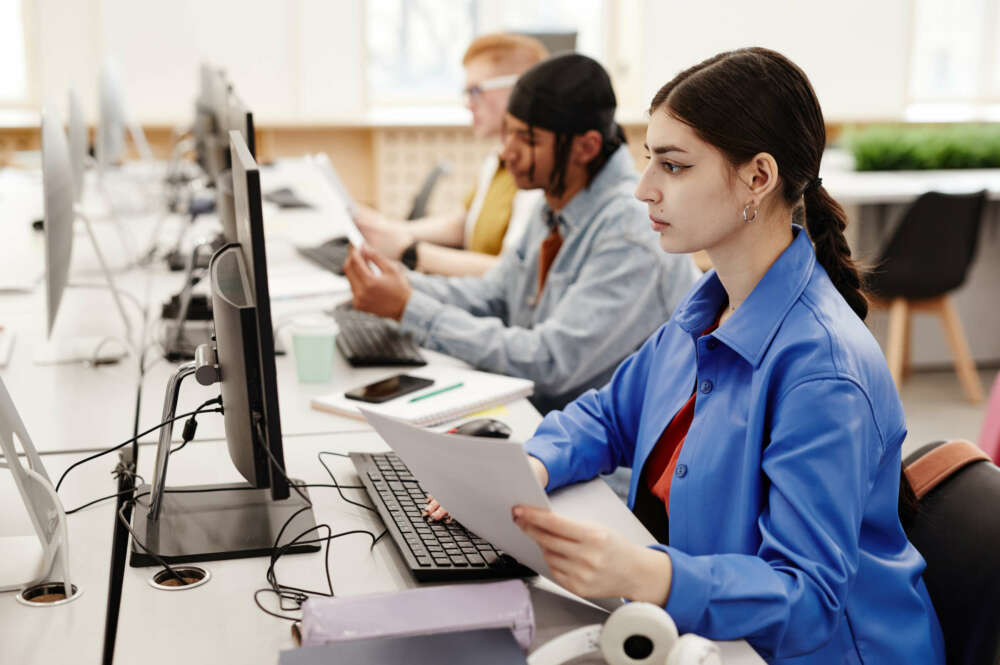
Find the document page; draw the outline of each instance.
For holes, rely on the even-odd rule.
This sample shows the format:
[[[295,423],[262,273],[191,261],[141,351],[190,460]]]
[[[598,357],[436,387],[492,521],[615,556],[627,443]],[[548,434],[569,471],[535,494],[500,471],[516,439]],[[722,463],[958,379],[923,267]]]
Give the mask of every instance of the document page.
[[[362,413],[386,442],[403,460],[422,485],[466,528],[500,548],[540,574],[552,578],[540,549],[512,520],[511,510],[516,505],[522,504],[548,508],[569,518],[597,522],[622,534],[632,542],[644,546],[656,541],[626,506],[600,478],[559,489],[549,497],[537,482],[521,443],[509,440],[462,436],[429,431],[362,409]]]

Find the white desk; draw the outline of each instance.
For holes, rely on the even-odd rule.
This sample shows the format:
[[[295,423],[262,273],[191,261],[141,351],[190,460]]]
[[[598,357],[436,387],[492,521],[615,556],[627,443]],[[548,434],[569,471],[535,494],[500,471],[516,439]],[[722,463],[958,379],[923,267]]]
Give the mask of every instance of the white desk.
[[[821,172],[824,188],[843,205],[853,205],[907,203],[911,202],[924,193],[931,191],[960,194],[986,190],[989,200],[1000,201],[1000,169],[964,169],[929,171],[906,171],[860,172],[845,169],[823,168]]]
[[[293,648],[289,622],[269,616],[254,605],[253,591],[265,587],[266,558],[199,563],[211,573],[211,580],[201,587],[177,592],[156,591],[147,583],[155,568],[129,568],[125,575],[115,663],[134,663],[137,653],[148,664],[185,662],[189,664],[227,662],[274,664],[280,650]],[[392,541],[384,537],[370,552],[370,539],[362,535],[335,540],[330,555],[330,568],[335,594],[346,596],[411,588],[416,585]],[[321,451],[385,451],[385,445],[373,432],[299,437],[284,448],[289,474],[310,483],[329,483],[329,478],[315,457]],[[604,620],[606,614],[538,587],[531,590],[537,626],[534,648],[570,629]],[[190,484],[238,481],[221,442],[205,443],[190,447],[170,461],[172,478]],[[335,489],[313,488],[309,491],[318,523],[330,523],[334,533],[358,529],[381,533],[381,522],[375,514],[343,502]],[[324,588],[323,552],[283,556],[277,567],[279,582],[311,589]],[[745,642],[724,643],[728,663],[763,663]],[[325,457],[340,484],[357,484],[358,479],[349,459]],[[507,419],[517,430],[532,429],[539,419],[532,418]],[[363,490],[344,490],[349,497],[365,501]],[[272,596],[263,594],[261,601],[271,610],[277,609]],[[147,473],[151,458],[146,456],[139,469]]]
[[[131,436],[138,382],[137,360],[129,356],[117,364],[92,367],[83,364],[37,365],[33,359],[36,348],[45,342],[45,307],[42,289],[26,295],[0,295],[0,318],[15,333],[15,345],[8,365],[0,373],[16,404],[36,447],[43,452],[95,450],[117,444]],[[110,293],[105,290],[67,290],[57,321],[54,337],[69,331],[88,335],[122,335],[122,325],[117,318],[105,314],[112,306]]]
[[[71,581],[83,592],[78,598],[64,605],[53,607],[28,607],[16,601],[14,592],[0,594],[0,662],[25,665],[48,665],[52,663],[100,663],[103,645],[115,501],[109,500],[67,517]],[[64,508],[71,509],[98,497],[115,493],[118,484],[109,473],[118,458],[109,456],[104,459],[82,465],[71,472],[60,492]],[[10,474],[3,471],[0,475],[0,504],[6,508],[0,513],[0,533],[29,535],[33,532]],[[49,476],[55,481],[70,464],[84,456],[80,454],[47,454],[42,457]]]

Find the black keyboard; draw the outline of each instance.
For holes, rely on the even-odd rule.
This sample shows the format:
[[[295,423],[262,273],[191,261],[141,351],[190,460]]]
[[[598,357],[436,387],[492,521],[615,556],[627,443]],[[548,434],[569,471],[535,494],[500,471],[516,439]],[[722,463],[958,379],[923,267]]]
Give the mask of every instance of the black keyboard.
[[[350,244],[346,236],[339,236],[331,239],[319,245],[312,247],[296,247],[299,254],[327,270],[336,274],[343,274],[343,267],[348,255]]]
[[[337,347],[352,366],[421,366],[427,364],[416,344],[409,335],[402,333],[394,322],[366,313],[355,310],[348,305],[342,305],[332,310],[331,314],[337,323],[339,330],[336,340]]]
[[[418,581],[455,581],[523,577],[535,575],[533,571],[461,526],[458,522],[431,522],[421,517],[427,494],[396,453],[349,453],[350,457],[362,482],[392,538]]]

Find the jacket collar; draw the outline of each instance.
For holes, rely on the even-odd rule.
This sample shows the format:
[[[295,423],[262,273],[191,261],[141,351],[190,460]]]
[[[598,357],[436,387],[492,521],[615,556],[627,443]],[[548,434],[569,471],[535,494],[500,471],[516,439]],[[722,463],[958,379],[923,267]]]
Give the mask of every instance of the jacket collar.
[[[793,241],[771,266],[746,299],[737,309],[712,335],[734,350],[755,368],[759,365],[770,343],[792,306],[801,295],[814,271],[816,263],[815,252],[807,233],[799,225],[793,225]],[[712,324],[726,301],[727,295],[716,273],[713,269],[704,276],[674,314],[674,321],[689,334],[698,335]]]
[[[634,162],[626,145],[621,145],[611,156],[587,187],[578,192],[557,215],[561,224],[571,230],[587,223],[599,209],[602,200],[615,192],[625,181],[632,185],[636,175]],[[551,210],[546,202],[544,211]],[[542,219],[546,218],[543,212]]]

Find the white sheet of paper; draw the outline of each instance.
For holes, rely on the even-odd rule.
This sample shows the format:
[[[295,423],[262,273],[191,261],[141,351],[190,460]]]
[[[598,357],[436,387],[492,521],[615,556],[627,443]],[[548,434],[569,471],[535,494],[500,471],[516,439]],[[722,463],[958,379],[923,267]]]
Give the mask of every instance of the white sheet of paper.
[[[537,482],[521,443],[509,440],[458,436],[425,430],[361,408],[362,413],[385,441],[403,460],[422,485],[465,527],[513,556],[520,562],[548,578],[551,574],[537,545],[514,524],[510,512],[515,505],[522,504],[549,508],[566,517],[597,522],[622,534],[632,542],[644,546],[656,541],[601,478],[562,488],[549,497]]]
[[[336,296],[350,294],[350,285],[346,278],[323,269],[304,266],[285,266],[269,269],[269,294],[272,301],[311,297],[316,296]]]
[[[348,238],[352,245],[359,248],[364,243],[364,239],[352,218],[356,205],[331,164],[326,154],[318,153],[307,157],[319,176],[318,180],[320,185],[316,190],[322,193],[324,210],[329,213],[335,211],[335,219],[337,226]]]

